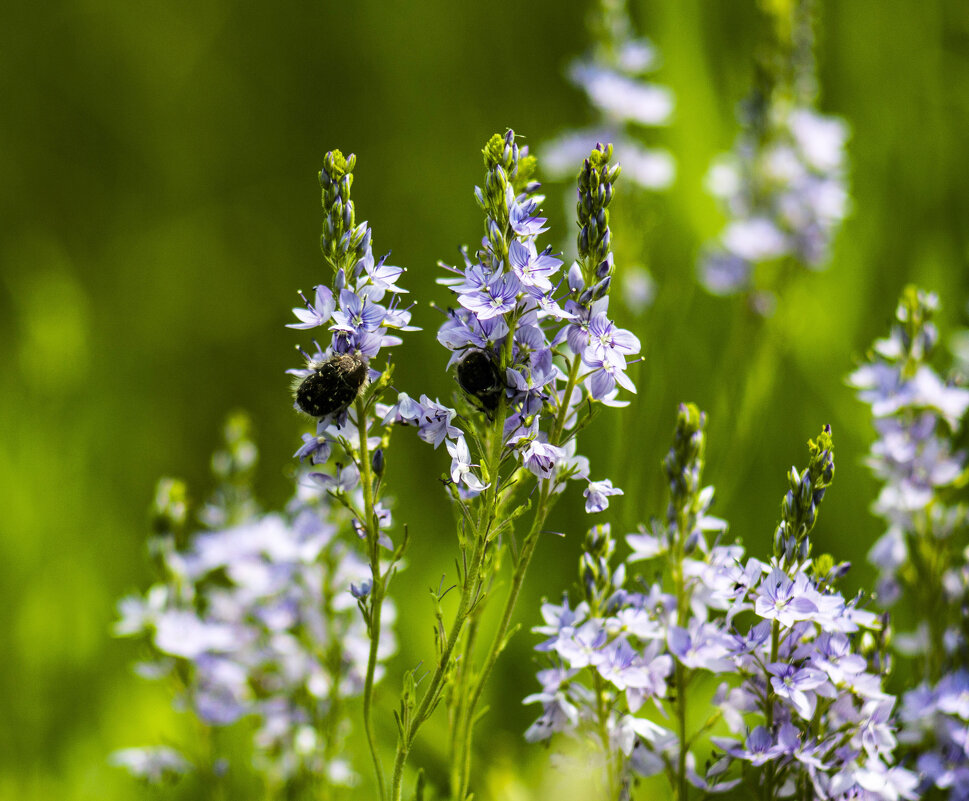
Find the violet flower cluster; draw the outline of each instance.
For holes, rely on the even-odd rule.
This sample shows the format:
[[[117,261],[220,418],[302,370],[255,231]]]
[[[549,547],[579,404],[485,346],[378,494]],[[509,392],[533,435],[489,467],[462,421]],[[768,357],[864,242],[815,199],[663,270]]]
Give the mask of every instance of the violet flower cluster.
[[[399,345],[402,340],[390,331],[417,331],[410,323],[411,311],[400,304],[399,296],[407,291],[396,284],[404,269],[386,264],[387,255],[375,261],[372,250],[372,232],[366,221],[356,225],[355,209],[350,193],[356,160],[352,154],[345,159],[339,150],[326,154],[320,176],[325,217],[321,242],[325,259],[333,270],[332,282],[315,285],[312,302],[301,293],[305,306],[292,309],[299,321],[286,327],[303,330],[326,329],[330,338],[325,347],[314,339],[314,353],[302,352],[307,362],[307,367],[288,371],[302,381],[312,375],[318,366],[341,354],[352,354],[364,361],[368,368],[367,381],[379,384],[389,371],[377,369],[372,363],[383,348]],[[308,457],[313,464],[325,464],[335,448],[350,436],[348,429],[360,425],[353,412],[353,403],[347,403],[333,413],[317,415],[316,435],[303,435],[304,444],[295,455],[302,461]],[[337,486],[350,482],[350,476],[333,477]]]
[[[771,104],[763,124],[748,122],[732,153],[719,157],[708,175],[708,187],[729,218],[716,243],[709,246],[702,255],[699,268],[701,281],[711,293],[725,295],[766,290],[758,273],[774,263],[793,262],[812,270],[824,269],[830,259],[833,240],[850,208],[844,166],[847,128],[841,119],[821,114],[810,107],[779,100]],[[761,300],[770,303],[769,294]]]
[[[448,351],[458,388],[454,408],[422,395],[418,400],[402,392],[383,422],[415,426],[421,439],[437,448],[444,444],[452,462],[445,480],[458,513],[457,608],[450,626],[445,626],[440,594],[435,594],[437,654],[421,692],[417,692],[414,672],[409,673],[397,718],[399,736],[391,789],[391,801],[400,799],[404,768],[419,729],[442,700],[448,709],[451,797],[465,799],[470,793],[473,731],[488,678],[508,640],[516,602],[550,510],[570,480],[583,481],[586,512],[601,512],[620,491],[609,479],[591,480],[588,460],[577,451],[577,435],[600,406],[622,406],[620,390],[636,391],[626,370],[641,348],[637,338],[611,320],[608,303],[614,270],[608,209],[620,168],[612,163],[612,146],[598,144],[585,159],[578,178],[578,258],[569,268],[539,238],[546,230],[538,184],[531,179],[537,162],[511,131],[493,136],[484,148],[485,182],[474,193],[485,216],[485,232],[478,250],[462,249],[463,263],[442,280],[456,300],[436,336]],[[498,627],[490,643],[478,643],[477,624],[496,586],[506,552],[511,556],[512,572]],[[524,533],[515,531],[519,518],[532,517]]]
[[[392,370],[389,360],[382,368],[374,365],[381,350],[402,343],[396,332],[420,330],[410,325],[411,312],[398,301],[403,290],[397,283],[404,270],[373,258],[371,229],[366,222],[357,224],[350,192],[356,160],[335,150],[326,154],[320,176],[324,214],[321,250],[333,271],[332,284],[317,284],[312,302],[304,297],[304,308],[293,309],[300,322],[288,326],[303,330],[323,328],[331,335],[325,348],[314,339],[315,353],[303,353],[308,366],[291,372],[295,377],[295,406],[316,421],[315,434],[306,433],[294,457],[325,469],[307,473],[308,482],[349,511],[353,529],[362,542],[369,574],[352,588],[370,641],[363,684],[363,725],[380,794],[384,795],[384,778],[373,722],[374,686],[378,678],[384,628],[393,610],[387,602],[387,590],[400,565],[407,543],[406,533],[396,546],[388,533],[394,522],[388,504],[383,501],[386,454],[393,427],[393,415],[380,398],[389,385]]]
[[[894,764],[893,698],[883,688],[878,651],[880,620],[855,600],[845,600],[833,584],[847,569],[827,556],[812,560],[809,534],[834,471],[832,444],[828,428],[810,445],[811,461],[804,471],[791,470],[770,562],[744,556],[743,547],[720,541],[726,524],[709,514],[714,489],[701,486],[705,416],[690,404],[680,409],[673,446],[664,463],[671,491],[666,519],[625,538],[633,552],[617,568],[612,566],[615,544],[607,526],[590,531],[579,569],[584,599],[576,606],[546,604],[542,611],[546,624],[535,629],[546,638],[536,648],[551,657],[551,666],[538,674],[543,689],[524,700],[542,704],[542,715],[525,735],[530,740],[544,740],[559,732],[591,739],[600,749],[609,799],[629,798],[635,779],[664,773],[678,801],[744,786],[751,795],[763,798],[884,799],[915,798],[916,775]],[[631,582],[626,572],[640,560],[655,563],[660,580]],[[695,710],[709,706],[717,710],[691,730]],[[712,700],[705,692],[712,678],[720,681]]]
[[[668,125],[674,109],[674,95],[668,88],[645,80],[645,76],[657,69],[661,61],[655,47],[648,39],[636,37],[624,0],[608,0],[601,4],[593,20],[597,40],[592,54],[572,62],[568,74],[570,81],[585,93],[598,118],[594,127],[568,131],[543,145],[540,153],[544,171],[555,180],[572,179],[575,164],[581,160],[597,142],[611,142],[627,179],[646,190],[663,190],[671,185],[675,177],[675,163],[671,154],[664,149],[647,147],[642,144],[642,132],[646,129]]]
[[[708,244],[701,254],[698,269],[701,282],[711,292],[719,295],[748,294],[755,310],[765,315],[773,309],[773,290],[785,281],[785,272],[796,266],[814,270],[824,269],[830,261],[833,242],[850,208],[845,166],[848,128],[843,120],[817,111],[817,83],[813,49],[813,10],[811,0],[796,0],[788,6],[778,4],[774,9],[778,55],[762,71],[765,85],[756,90],[741,112],[742,130],[731,153],[718,156],[708,175],[708,187],[728,218],[716,242]]]
[[[286,327],[303,330],[323,328],[330,334],[326,348],[314,339],[314,353],[302,352],[308,366],[287,371],[296,377],[295,386],[302,386],[340,356],[348,355],[367,368],[363,381],[354,382],[334,370],[323,378],[349,392],[344,402],[333,401],[334,411],[316,415],[301,405],[299,388],[295,407],[316,419],[315,433],[303,433],[303,444],[293,456],[316,466],[329,465],[326,471],[309,472],[306,478],[346,507],[353,514],[355,532],[370,545],[386,548],[392,565],[398,559],[388,532],[393,523],[391,512],[378,498],[390,428],[381,422],[390,408],[378,401],[382,390],[390,383],[391,363],[380,369],[374,363],[382,349],[401,344],[402,340],[391,331],[419,331],[410,324],[411,312],[398,301],[406,290],[396,285],[404,269],[386,264],[387,255],[375,261],[371,247],[372,233],[367,222],[356,224],[354,204],[350,196],[355,158],[333,151],[327,154],[319,177],[323,188],[324,226],[321,240],[324,257],[333,270],[332,287],[323,283],[315,286],[312,302],[302,295],[305,306],[292,309],[299,321]],[[324,385],[319,391],[324,394],[334,388]],[[372,581],[360,589],[364,596]]]
[[[553,182],[571,182],[574,177],[574,165],[580,162],[598,142],[611,142],[616,157],[622,164],[624,177],[631,185],[650,192],[667,190],[675,180],[676,164],[672,154],[665,148],[646,144],[656,130],[669,125],[675,106],[675,97],[670,89],[646,78],[661,66],[661,57],[652,41],[637,35],[628,12],[626,0],[602,0],[591,15],[590,24],[595,40],[591,52],[571,63],[568,70],[569,80],[587,96],[593,112],[593,122],[587,127],[567,129],[542,145],[539,152],[543,171]],[[618,277],[624,306],[636,315],[642,314],[653,302],[656,290],[654,278],[646,265],[627,263]],[[566,212],[572,207],[572,195],[566,191],[564,198]]]
[[[436,337],[451,353],[448,367],[454,367],[473,411],[506,411],[501,438],[502,458],[511,457],[537,479],[549,481],[554,492],[561,492],[567,479],[584,480],[587,512],[603,511],[610,496],[621,492],[609,480],[591,481],[587,459],[576,454],[574,437],[580,409],[592,401],[609,406],[625,406],[618,398],[620,388],[636,392],[627,372],[630,358],[639,354],[640,341],[630,332],[620,328],[608,317],[609,290],[614,270],[606,212],[620,167],[610,165],[612,147],[598,145],[586,160],[579,178],[579,259],[563,274],[563,261],[537,242],[547,220],[539,215],[539,184],[529,179],[535,163],[510,130],[503,136],[495,135],[484,151],[488,170],[484,188],[476,188],[477,203],[487,215],[485,236],[476,254],[463,249],[464,265],[446,268],[458,277],[442,279],[454,294],[458,305],[450,310]],[[424,395],[418,402],[403,392],[386,419],[418,427],[419,438],[437,447],[444,443],[452,460],[450,476],[465,498],[481,492],[496,478],[493,474],[482,478],[472,461],[467,416]],[[472,359],[496,389],[487,396],[461,376]]]
[[[200,516],[218,525],[187,536],[188,511],[184,485],[167,479],[160,483],[155,508],[156,533],[150,543],[163,577],[145,593],[121,600],[117,635],[145,638],[152,656],[138,665],[138,672],[147,678],[171,681],[179,690],[180,703],[208,727],[225,727],[245,718],[253,721],[253,767],[275,791],[293,792],[304,786],[353,784],[356,777],[341,748],[347,724],[343,701],[362,692],[369,648],[367,629],[356,608],[355,589],[368,580],[369,566],[334,536],[347,522],[345,513],[321,493],[299,488],[283,513],[263,513],[250,494],[250,482],[257,455],[244,418],[236,416],[226,425],[227,447],[212,459],[219,488]],[[148,781],[159,781],[194,769],[217,774],[228,767],[221,761],[205,763],[205,754],[158,746],[117,752],[112,760]],[[382,661],[396,649],[390,629],[384,630],[378,655]]]
[[[901,600],[916,613],[917,628],[894,638],[895,650],[908,661],[921,683],[903,697],[901,741],[918,755],[918,765],[926,787],[933,785],[950,793],[950,798],[969,798],[965,781],[969,776],[969,666],[969,556],[966,551],[969,510],[957,492],[967,481],[966,453],[953,445],[969,407],[969,391],[945,381],[931,365],[939,334],[932,319],[939,303],[936,295],[909,286],[903,293],[890,336],[875,343],[871,358],[851,375],[848,381],[859,390],[859,398],[871,406],[877,436],[867,462],[883,486],[871,509],[888,526],[868,555],[879,571],[878,601],[887,608],[895,608]],[[911,625],[913,621],[900,617],[896,625]]]
[[[938,587],[943,577],[907,575],[899,572],[912,562],[912,551],[923,537],[951,543],[953,530],[965,526],[965,509],[945,504],[942,494],[965,476],[966,453],[954,449],[952,442],[969,407],[969,390],[948,384],[929,363],[937,344],[938,332],[932,318],[939,305],[937,295],[906,287],[896,310],[896,322],[888,338],[876,342],[869,362],[860,366],[848,379],[862,401],[870,405],[878,438],[873,444],[867,463],[883,485],[871,510],[886,521],[887,529],[868,555],[879,570],[879,602],[891,607],[904,591],[932,579]],[[931,643],[921,642],[920,650]]]

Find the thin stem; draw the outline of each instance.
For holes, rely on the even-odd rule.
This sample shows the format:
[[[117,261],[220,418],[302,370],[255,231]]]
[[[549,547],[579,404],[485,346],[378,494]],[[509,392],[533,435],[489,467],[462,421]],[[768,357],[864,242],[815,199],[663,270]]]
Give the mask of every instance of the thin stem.
[[[501,620],[489,646],[484,664],[472,683],[472,689],[463,723],[464,727],[460,740],[464,756],[461,763],[469,766],[473,740],[474,713],[495,664],[505,644],[515,607],[524,581],[528,566],[536,548],[540,532],[548,513],[549,492],[545,491],[540,498],[539,505],[531,528],[522,544],[520,555],[514,571],[510,590],[505,602]],[[465,769],[461,784],[462,798],[467,794],[470,778],[469,771]]]
[[[676,794],[678,801],[686,801],[688,794],[688,785],[686,776],[687,738],[686,734],[687,712],[687,696],[686,687],[688,679],[686,668],[678,658],[675,663],[676,698],[675,702],[679,741],[676,782]],[[689,600],[683,568],[683,563],[685,548],[685,538],[689,533],[690,519],[685,506],[679,506],[676,515],[676,534],[673,544],[672,570],[677,609],[677,626],[684,627],[687,622],[687,609]]]
[[[471,679],[473,656],[477,640],[478,618],[474,617],[469,624],[461,659],[456,669],[455,686],[452,695],[455,701],[451,726],[450,748],[451,760],[451,792],[455,799],[461,798],[460,793],[465,767],[465,757],[462,746],[462,736],[465,729],[467,715],[468,685]]]
[[[381,615],[384,596],[379,556],[379,535],[374,507],[373,484],[367,438],[366,408],[361,398],[356,401],[356,410],[360,457],[359,467],[364,499],[365,520],[361,520],[366,530],[372,577],[370,629],[370,644],[363,696],[363,706],[364,728],[374,767],[375,777],[381,801],[387,798],[383,772],[374,736],[372,718],[374,685],[381,628]]]
[[[559,445],[563,431],[571,397],[576,385],[581,366],[581,359],[577,354],[573,358],[565,391],[562,397],[562,401],[549,440],[552,444]]]
[[[485,535],[476,537],[471,561],[466,574],[458,609],[446,640],[445,646],[428,686],[418,706],[405,729],[398,738],[398,745],[395,760],[392,790],[392,801],[399,801],[401,794],[401,786],[404,765],[417,731],[430,714],[436,704],[442,684],[454,650],[469,612],[477,584],[472,578],[480,572],[485,546]]]
[[[677,801],[687,801],[688,787],[686,775],[686,757],[688,752],[686,731],[687,713],[687,696],[686,692],[687,676],[686,670],[683,664],[677,659],[676,668],[677,701],[676,705],[679,743],[679,749],[677,769]]]
[[[505,644],[515,607],[522,588],[527,570],[537,545],[538,537],[550,510],[552,495],[547,483],[542,488],[539,502],[531,528],[523,541],[513,574],[511,587],[507,596],[499,625],[492,639],[481,671],[475,676],[463,720],[459,722],[463,730],[457,739],[461,746],[462,757],[459,764],[461,775],[459,800],[464,798],[468,792],[470,780],[470,770],[475,712],[491,673]],[[552,444],[559,444],[564,429],[569,407],[569,401],[577,383],[581,365],[581,357],[573,356],[566,387],[549,439]],[[497,492],[494,499],[497,505]]]
[[[491,449],[485,465],[486,477],[491,484],[482,513],[482,523],[475,532],[471,558],[465,573],[459,606],[447,637],[443,651],[427,688],[416,710],[399,735],[392,782],[392,801],[400,801],[404,767],[417,731],[430,715],[435,707],[455,648],[471,612],[473,604],[478,602],[482,584],[481,572],[485,553],[498,512],[499,484],[499,471],[504,447],[503,434],[507,411],[506,403],[501,403],[496,413],[492,431]],[[506,347],[511,348],[511,332]],[[473,714],[473,708],[469,706],[469,714]]]
[[[603,750],[607,778],[608,798],[619,801],[619,791],[615,766],[615,756],[612,752],[608,729],[608,712],[606,708],[604,683],[598,671],[593,669],[593,681],[596,700],[598,723],[598,731]]]
[[[773,737],[774,700],[775,696],[772,684],[765,671],[766,688],[765,711],[766,728],[769,734]],[[773,619],[771,633],[771,649],[770,664],[776,663],[778,657],[780,634],[780,625],[778,619]],[[773,760],[766,763],[766,777],[765,786],[767,799],[773,800],[775,773]]]

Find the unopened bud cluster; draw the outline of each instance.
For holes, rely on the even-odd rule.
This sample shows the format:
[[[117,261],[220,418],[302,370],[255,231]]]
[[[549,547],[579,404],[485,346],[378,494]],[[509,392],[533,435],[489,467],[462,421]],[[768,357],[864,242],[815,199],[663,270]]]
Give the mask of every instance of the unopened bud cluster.
[[[808,535],[815,525],[818,510],[826,489],[832,482],[834,474],[834,461],[830,426],[825,426],[817,440],[809,443],[811,458],[809,466],[800,472],[793,466],[788,474],[789,488],[781,504],[781,519],[774,533],[774,553],[776,558],[786,565],[806,562],[810,554]]]
[[[356,158],[352,153],[347,158],[337,149],[326,154],[319,178],[322,189],[322,204],[324,212],[323,231],[321,237],[321,248],[325,258],[335,271],[364,257],[370,246],[370,230],[366,223],[355,225],[355,211],[351,195],[351,189]]]

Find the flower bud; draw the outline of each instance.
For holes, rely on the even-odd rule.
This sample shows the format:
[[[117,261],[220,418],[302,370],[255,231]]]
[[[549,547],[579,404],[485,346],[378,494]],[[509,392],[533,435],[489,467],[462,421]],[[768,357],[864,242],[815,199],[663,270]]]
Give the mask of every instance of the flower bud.
[[[585,286],[585,282],[582,273],[581,266],[576,262],[573,263],[569,270],[567,279],[570,292],[575,293],[581,292]]]

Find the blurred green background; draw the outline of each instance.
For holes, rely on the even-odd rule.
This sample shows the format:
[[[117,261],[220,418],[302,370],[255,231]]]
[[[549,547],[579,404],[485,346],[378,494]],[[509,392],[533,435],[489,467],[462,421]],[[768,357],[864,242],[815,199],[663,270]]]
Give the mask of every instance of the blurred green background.
[[[57,0],[9,5],[0,34],[0,493],[0,799],[114,799],[157,796],[105,763],[110,750],[188,735],[164,691],[131,675],[137,645],[110,637],[116,599],[152,580],[145,551],[146,511],[158,475],[183,475],[199,498],[209,490],[208,462],[226,412],[240,406],[254,415],[262,457],[258,488],[267,504],[280,504],[291,489],[284,472],[302,429],[287,392],[299,334],[287,329],[296,292],[329,278],[317,250],[321,215],[316,174],[324,151],[336,147],[358,154],[354,192],[359,218],[372,222],[377,254],[391,249],[416,300],[415,323],[430,330],[396,349],[398,389],[448,398],[451,390],[428,301],[446,302],[434,263],[481,236],[481,219],[471,192],[482,173],[480,149],[489,135],[511,126],[533,144],[592,118],[584,99],[562,78],[565,65],[588,47],[588,2],[299,2]],[[613,219],[618,263],[646,263],[657,281],[656,304],[640,318],[618,318],[642,338],[646,358],[633,375],[640,392],[626,410],[603,415],[584,439],[596,477],[609,476],[626,491],[605,515],[622,533],[665,506],[659,462],[668,446],[677,401],[692,399],[710,412],[707,479],[720,487],[716,508],[754,553],[764,553],[775,523],[789,465],[805,463],[805,441],[830,422],[837,442],[838,474],[817,530],[818,546],[856,563],[849,587],[864,586],[871,576],[863,555],[882,527],[866,510],[877,488],[861,462],[872,432],[867,413],[842,380],[875,337],[885,334],[900,290],[910,280],[941,293],[943,328],[962,325],[969,281],[969,17],[963,0],[823,1],[819,37],[821,107],[849,120],[853,214],[843,229],[830,270],[796,277],[768,321],[752,320],[740,300],[711,298],[695,287],[697,247],[723,223],[702,183],[711,158],[735,140],[735,108],[748,89],[766,26],[754,0],[653,0],[632,4],[641,30],[656,41],[665,62],[655,78],[676,93],[675,121],[657,136],[678,159],[678,180],[670,193],[649,197],[620,186]],[[524,628],[497,669],[480,742],[488,751],[480,797],[528,798],[548,763],[546,750],[525,745],[520,734],[537,713],[519,700],[536,688],[531,650],[539,600],[572,584],[584,520],[577,491],[559,506],[553,526],[569,534],[543,542],[518,616]],[[391,675],[431,653],[429,587],[448,569],[449,515],[437,478],[447,459],[404,433],[388,456],[397,515],[414,534],[409,569],[396,585],[403,647]],[[553,188],[546,206],[555,243],[574,235]],[[434,764],[433,725],[415,758]],[[397,685],[394,677],[380,697],[389,710]],[[181,797],[207,797],[189,782]]]

